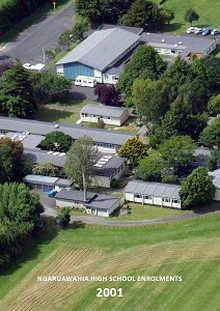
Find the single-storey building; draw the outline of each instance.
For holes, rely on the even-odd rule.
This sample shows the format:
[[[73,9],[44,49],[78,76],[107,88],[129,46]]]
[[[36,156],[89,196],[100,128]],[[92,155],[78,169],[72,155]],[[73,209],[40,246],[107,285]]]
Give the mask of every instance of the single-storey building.
[[[23,182],[28,186],[33,189],[33,188],[48,189],[52,190],[53,189],[57,191],[59,191],[64,188],[69,188],[71,187],[73,183],[71,180],[57,177],[52,177],[40,175],[33,175],[29,174],[31,175],[27,175],[23,178]]]
[[[71,208],[74,207],[81,208],[85,208],[85,212],[92,215],[108,217],[112,212],[120,206],[121,202],[120,198],[114,197],[109,195],[92,193],[93,192],[89,192],[88,191],[86,200],[84,200],[84,192],[82,191],[63,189],[55,195],[56,205],[58,207],[67,207]]]
[[[91,35],[84,40],[64,57],[56,63],[57,74],[65,77],[71,80],[75,80],[77,76],[90,77],[95,78],[98,83],[116,84],[118,80],[119,75],[118,71],[109,73],[108,70],[114,67],[122,59],[132,51],[140,43],[140,35],[123,29],[116,26],[113,28],[94,31]]]
[[[98,160],[95,164],[94,166],[95,170],[91,180],[92,185],[98,187],[110,188],[111,187],[111,183],[113,179],[119,179],[123,174],[124,170],[124,166],[125,160],[122,158],[112,154],[113,155],[109,155],[105,154],[107,155],[101,155]]]
[[[93,128],[88,128],[80,126],[81,125],[63,123],[57,124],[50,122],[41,121],[24,119],[16,118],[12,118],[4,117],[0,116],[0,134],[6,135],[10,132],[18,137],[13,138],[17,141],[19,136],[22,136],[21,140],[23,145],[25,145],[25,149],[29,149],[30,154],[30,149],[35,150],[41,139],[49,133],[53,131],[60,131],[71,136],[75,140],[83,136],[89,136],[94,140],[94,145],[98,148],[100,152],[107,153],[116,153],[119,147],[127,141],[127,139],[136,135],[130,133],[115,131],[111,131],[103,129]],[[31,139],[29,139],[29,135],[31,135]],[[62,156],[59,153],[58,156]]]
[[[119,107],[100,105],[94,105],[90,104],[85,106],[81,109],[81,121],[84,122],[91,122],[96,123],[100,120],[102,120],[105,124],[112,125],[121,126],[129,117],[129,109],[124,107]]]
[[[126,201],[134,202],[138,203],[145,204],[155,205],[163,207],[168,207],[181,209],[181,201],[179,193],[181,187],[177,185],[154,182],[145,182],[137,180],[133,180],[128,183],[124,191],[124,197]]]
[[[176,57],[179,56],[183,59],[187,58],[191,58],[192,55],[196,55],[197,58],[200,58],[209,54],[216,48],[216,41],[212,39],[206,39],[198,37],[185,35],[177,35],[167,34],[149,33],[143,32],[141,36],[141,41],[155,48],[155,49],[159,54],[164,55]]]
[[[217,169],[211,172],[208,172],[208,173],[211,178],[216,189],[214,200],[220,201],[220,169]]]

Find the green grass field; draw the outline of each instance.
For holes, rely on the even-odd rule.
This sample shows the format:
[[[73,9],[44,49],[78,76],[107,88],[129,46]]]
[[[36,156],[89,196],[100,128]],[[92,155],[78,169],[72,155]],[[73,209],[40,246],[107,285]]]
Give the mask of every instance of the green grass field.
[[[129,203],[129,209],[128,214],[111,217],[111,220],[119,221],[126,220],[134,220],[155,219],[171,217],[185,214],[189,214],[193,212],[191,211],[186,211],[174,209],[164,208],[159,207],[155,206],[145,205],[133,203]]]
[[[189,8],[194,8],[201,18],[197,21],[199,22],[194,22],[194,24],[205,28],[210,26],[213,28],[220,28],[220,8],[219,1],[213,0],[189,0],[185,1],[175,0],[165,0],[163,7],[168,9],[172,9],[175,13],[175,19],[171,23],[171,24],[166,27],[165,31],[168,32],[181,33],[185,31],[189,25],[184,21],[184,17],[185,11]],[[159,0],[153,0],[157,3],[159,3]]]
[[[132,228],[110,227],[99,227],[91,226],[78,228],[74,227],[48,234],[44,232],[26,249],[21,258],[16,260],[9,268],[1,272],[0,281],[0,310],[5,311],[91,311],[143,311],[177,311],[219,311],[220,299],[219,291],[220,277],[220,213],[207,216],[202,216],[196,219],[178,222],[174,223]],[[182,282],[77,282],[37,282],[36,278],[43,275],[100,276],[118,275],[135,276],[168,276],[178,275],[183,277]],[[96,298],[97,287],[122,288],[123,292],[123,298]]]
[[[52,122],[65,123],[74,123],[80,119],[80,114],[77,112],[72,112],[56,110],[54,109],[40,108],[38,112],[36,113],[35,117],[37,120],[44,121]]]

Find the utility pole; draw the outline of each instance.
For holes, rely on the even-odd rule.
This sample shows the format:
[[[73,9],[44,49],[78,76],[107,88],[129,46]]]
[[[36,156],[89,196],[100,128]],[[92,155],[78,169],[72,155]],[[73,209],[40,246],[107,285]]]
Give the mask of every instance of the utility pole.
[[[55,1],[53,2],[54,10],[56,9],[56,2]]]

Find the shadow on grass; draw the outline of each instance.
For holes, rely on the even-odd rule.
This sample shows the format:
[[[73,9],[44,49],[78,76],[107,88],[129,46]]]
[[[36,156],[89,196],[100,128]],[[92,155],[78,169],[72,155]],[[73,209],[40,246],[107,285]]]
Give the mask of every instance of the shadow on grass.
[[[169,24],[166,24],[163,29],[164,32],[174,32],[179,30],[184,24],[180,23],[173,23]]]
[[[75,229],[84,229],[86,228],[86,224],[82,221],[73,221],[72,223],[67,226],[69,227],[62,228],[62,230]]]
[[[219,211],[220,213],[220,202],[213,202],[215,201],[212,202],[208,204],[203,205],[200,207],[190,209],[194,212],[194,214],[200,215],[204,215],[208,213],[213,212]]]
[[[4,276],[6,275],[10,275],[16,270],[22,267],[25,263],[38,257],[40,253],[40,247],[43,245],[49,244],[57,235],[58,229],[58,225],[57,227],[54,217],[42,216],[41,219],[42,224],[43,222],[43,227],[37,229],[23,247],[22,251],[21,252],[18,256],[17,258],[13,258],[10,262],[1,267],[0,268],[0,275]]]

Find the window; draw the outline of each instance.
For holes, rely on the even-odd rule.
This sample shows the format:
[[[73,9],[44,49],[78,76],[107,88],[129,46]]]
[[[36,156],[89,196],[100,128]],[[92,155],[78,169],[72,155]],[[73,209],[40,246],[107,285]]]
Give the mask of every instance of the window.
[[[111,119],[111,117],[108,117],[108,119]]]
[[[174,199],[173,198],[172,203],[180,204],[180,201],[176,199]]]
[[[137,198],[141,198],[143,197],[139,194],[134,194],[134,197]]]
[[[146,195],[145,195],[142,197],[146,200],[152,200],[152,196]]]
[[[163,202],[168,203],[170,202],[170,198],[163,198]]]

